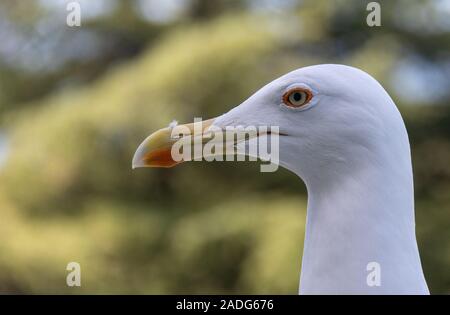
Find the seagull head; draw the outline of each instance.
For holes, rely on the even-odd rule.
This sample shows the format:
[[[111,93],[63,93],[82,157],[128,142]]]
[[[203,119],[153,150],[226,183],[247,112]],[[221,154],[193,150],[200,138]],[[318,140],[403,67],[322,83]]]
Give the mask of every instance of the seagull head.
[[[316,65],[295,70],[267,84],[242,103],[219,117],[205,121],[181,126],[187,131],[198,130],[194,138],[203,142],[210,138],[211,130],[225,130],[230,127],[265,126],[275,126],[279,152],[278,163],[301,177],[307,186],[308,194],[308,214],[300,286],[301,293],[327,293],[390,294],[394,293],[427,294],[428,291],[421,267],[415,236],[413,183],[409,142],[405,126],[398,110],[391,98],[376,80],[366,73],[355,68],[341,65]],[[178,164],[181,160],[174,161],[171,149],[179,140],[189,140],[191,136],[173,137],[173,130],[181,125],[172,124],[167,128],[161,129],[150,135],[138,148],[133,159],[133,167],[168,167]],[[374,261],[383,266],[383,286],[372,287],[368,285],[365,273]],[[225,145],[235,146],[251,144],[251,141],[263,139],[267,132],[259,132],[251,138],[235,137],[225,141]]]
[[[405,132],[401,130],[403,123],[395,105],[380,84],[368,74],[358,69],[342,65],[326,64],[301,68],[286,74],[264,86],[239,105],[219,117],[201,122],[202,135],[207,135],[212,127],[224,130],[230,126],[275,126],[279,128],[279,164],[297,174],[307,182],[316,180],[320,177],[336,174],[340,168],[346,173],[351,169],[357,169],[364,161],[373,160],[372,153],[379,151],[390,143],[395,144],[387,135],[399,135],[398,131],[390,134],[393,128],[400,130],[400,136],[406,136]],[[138,148],[133,159],[133,167],[169,167],[179,164],[171,158],[171,148],[175,141],[171,135],[172,125],[150,135]],[[195,129],[195,124],[183,125],[190,130]]]

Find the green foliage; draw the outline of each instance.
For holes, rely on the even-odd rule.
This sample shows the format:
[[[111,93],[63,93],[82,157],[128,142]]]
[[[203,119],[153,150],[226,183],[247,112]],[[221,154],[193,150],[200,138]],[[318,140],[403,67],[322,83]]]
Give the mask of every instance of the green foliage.
[[[303,216],[301,199],[297,204],[279,197],[266,201],[237,195],[231,200],[214,200],[230,184],[219,180],[224,170],[219,168],[202,173],[201,164],[174,170],[131,171],[131,158],[136,147],[146,134],[169,123],[174,117],[192,121],[193,113],[215,115],[241,100],[259,85],[261,78],[270,79],[273,69],[269,66],[262,68],[257,65],[271,54],[272,36],[250,20],[243,17],[239,19],[224,18],[206,29],[195,26],[188,30],[175,32],[139,60],[114,70],[104,79],[78,92],[57,95],[45,100],[46,104],[33,106],[40,109],[21,112],[9,129],[12,151],[1,173],[1,191],[7,205],[2,238],[11,240],[4,245],[0,268],[15,278],[1,278],[3,290],[17,290],[25,292],[60,292],[68,289],[65,285],[65,265],[74,259],[83,265],[83,292],[139,292],[143,293],[174,292],[234,292],[241,288],[252,292],[264,289],[270,290],[270,282],[274,281],[280,292],[294,292],[297,285],[301,237],[303,233]],[[290,256],[290,270],[258,266],[264,256],[274,261],[270,249]],[[256,280],[249,275],[254,264],[264,272],[265,287],[257,287]],[[276,233],[282,219],[292,216],[291,224],[279,232],[286,237],[266,240],[267,236]],[[273,271],[278,269],[287,274],[280,283]],[[196,193],[187,192],[195,178]],[[277,222],[274,230],[270,230],[271,221]],[[210,188],[217,188],[217,192],[209,195]],[[283,238],[289,240],[281,248]],[[236,182],[243,179],[237,173]]]

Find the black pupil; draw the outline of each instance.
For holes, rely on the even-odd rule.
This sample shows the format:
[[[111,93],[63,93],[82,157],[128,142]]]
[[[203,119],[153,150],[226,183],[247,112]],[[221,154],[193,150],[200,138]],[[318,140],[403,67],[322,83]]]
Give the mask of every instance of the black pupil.
[[[293,96],[293,99],[297,102],[301,100],[302,98],[302,97],[301,93],[297,92],[295,92]]]

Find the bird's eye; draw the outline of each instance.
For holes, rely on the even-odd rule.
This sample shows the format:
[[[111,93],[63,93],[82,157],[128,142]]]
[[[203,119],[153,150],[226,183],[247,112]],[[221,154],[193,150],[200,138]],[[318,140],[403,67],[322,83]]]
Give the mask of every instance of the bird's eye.
[[[303,88],[295,88],[286,92],[283,96],[283,101],[285,105],[296,108],[301,107],[305,105],[312,99],[312,95],[311,91],[308,90]]]

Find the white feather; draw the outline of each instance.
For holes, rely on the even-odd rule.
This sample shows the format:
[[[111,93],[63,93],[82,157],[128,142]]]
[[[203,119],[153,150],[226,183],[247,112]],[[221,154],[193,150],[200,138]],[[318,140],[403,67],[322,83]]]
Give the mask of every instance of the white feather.
[[[308,191],[307,222],[301,276],[300,292],[307,294],[429,294],[423,274],[415,234],[413,180],[408,136],[402,118],[393,101],[377,81],[363,71],[350,67],[338,65],[320,65],[300,69],[287,74],[265,86],[240,105],[217,119],[213,124],[223,128],[228,125],[260,125],[279,126],[281,132],[289,135],[280,137],[280,164],[295,173],[305,181]],[[282,105],[281,97],[289,88],[298,85],[314,92],[312,102],[300,111]],[[368,273],[366,266],[371,262],[379,262],[381,269],[381,286],[369,286],[366,281]]]

